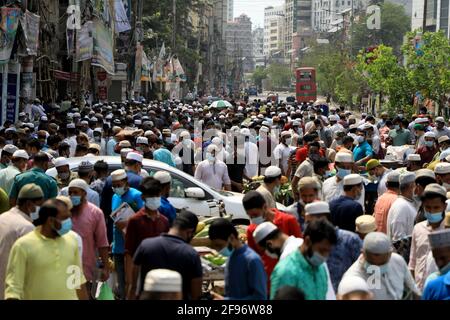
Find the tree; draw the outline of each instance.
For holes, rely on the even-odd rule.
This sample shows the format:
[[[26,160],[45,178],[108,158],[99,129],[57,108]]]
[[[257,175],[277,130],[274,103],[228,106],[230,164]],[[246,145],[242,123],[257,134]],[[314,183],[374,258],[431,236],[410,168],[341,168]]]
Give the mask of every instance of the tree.
[[[415,89],[415,93],[418,92],[425,98],[431,99],[439,104],[438,114],[441,112],[441,107],[445,104],[446,98],[446,94],[450,92],[450,44],[443,31],[435,32],[426,32],[422,35],[420,31],[407,33],[408,42],[404,45],[402,49],[406,59],[406,67],[408,80]]]
[[[291,80],[293,75],[289,67],[289,66],[278,64],[271,64],[267,70],[268,74],[268,75],[272,81],[273,86],[276,88],[285,88],[290,86]]]
[[[262,87],[262,80],[266,79],[268,75],[268,70],[263,67],[260,67],[260,66],[256,68],[252,75],[252,80],[255,85],[260,88]]]
[[[394,4],[389,2],[386,2],[378,5],[381,7],[381,30],[367,30],[367,16],[362,16],[359,21],[355,22],[353,26],[353,35],[352,44],[353,50],[352,55],[356,55],[360,50],[375,45],[383,44],[393,48],[393,51],[398,57],[401,53],[401,47],[403,43],[403,35],[410,30],[411,22],[411,18],[406,14],[403,6]]]

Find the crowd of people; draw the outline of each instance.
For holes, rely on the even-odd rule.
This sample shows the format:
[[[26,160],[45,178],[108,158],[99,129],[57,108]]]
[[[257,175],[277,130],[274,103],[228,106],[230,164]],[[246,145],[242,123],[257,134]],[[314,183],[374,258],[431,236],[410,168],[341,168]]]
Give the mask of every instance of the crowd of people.
[[[4,121],[0,134],[0,299],[96,299],[99,285],[113,280],[115,299],[176,299],[301,300],[391,300],[412,299],[439,300],[450,299],[450,210],[447,206],[450,195],[450,130],[442,117],[435,117],[424,110],[411,117],[401,111],[393,117],[383,112],[377,120],[373,115],[310,103],[234,102],[230,108],[211,108],[196,101],[186,104],[179,101],[102,103],[81,108],[74,103],[64,112],[57,104],[43,106],[37,98],[20,113],[16,122]],[[223,218],[216,219],[208,230],[211,247],[226,257],[224,293],[203,292],[203,268],[199,253],[190,245],[200,220],[194,212],[175,209],[170,200],[172,177],[167,171],[147,172],[143,165],[144,159],[152,159],[177,168],[214,189],[243,193],[242,205],[248,216],[247,241],[243,243],[233,222]],[[122,169],[114,170],[97,156],[119,156]],[[248,183],[262,175],[264,181],[254,190],[248,191]],[[280,186],[290,184],[291,196],[281,195]],[[75,173],[69,161],[75,157],[82,157]],[[54,177],[48,171],[56,169]]]

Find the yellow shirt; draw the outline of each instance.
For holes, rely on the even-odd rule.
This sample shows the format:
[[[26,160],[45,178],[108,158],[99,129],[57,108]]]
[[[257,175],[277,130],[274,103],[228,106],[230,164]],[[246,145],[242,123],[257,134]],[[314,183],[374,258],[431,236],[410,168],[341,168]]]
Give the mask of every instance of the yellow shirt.
[[[35,230],[18,239],[13,246],[10,253],[6,275],[5,299],[38,300],[78,300],[76,292],[80,285],[86,282],[81,264],[81,260],[79,256],[78,243],[73,232],[70,232],[62,237],[58,237],[54,239],[47,238],[40,233],[41,227],[37,227]]]

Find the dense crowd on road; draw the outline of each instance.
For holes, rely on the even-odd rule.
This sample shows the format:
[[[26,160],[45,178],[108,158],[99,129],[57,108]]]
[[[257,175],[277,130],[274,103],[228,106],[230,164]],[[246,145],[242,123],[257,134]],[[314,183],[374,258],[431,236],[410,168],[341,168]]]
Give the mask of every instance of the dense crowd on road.
[[[43,104],[38,99],[26,105],[16,122],[4,121],[0,134],[0,299],[47,300],[100,299],[111,286],[113,299],[165,299],[310,300],[408,300],[413,299],[436,300],[450,299],[450,206],[450,129],[444,117],[436,117],[423,109],[412,117],[401,110],[395,115],[382,113],[377,117],[319,103],[268,102],[259,100],[205,105],[197,101],[130,101],[79,106],[75,102],[63,108],[56,104]],[[244,242],[232,220],[218,217],[209,225],[208,236],[210,247],[226,258],[223,292],[204,290],[204,267],[198,252],[191,243],[201,222],[197,213],[186,206],[176,208],[170,200],[173,189],[173,177],[168,170],[149,171],[145,165],[147,159],[183,172],[212,189],[231,194],[239,193],[249,223]],[[108,156],[120,159],[118,168],[107,161]],[[79,159],[75,169],[73,159]]]

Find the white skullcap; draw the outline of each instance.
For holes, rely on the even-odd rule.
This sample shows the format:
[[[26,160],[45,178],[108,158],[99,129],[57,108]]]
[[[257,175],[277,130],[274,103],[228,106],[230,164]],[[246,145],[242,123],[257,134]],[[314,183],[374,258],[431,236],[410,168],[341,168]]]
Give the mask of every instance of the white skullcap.
[[[119,142],[119,147],[124,148],[131,148],[131,143],[127,140],[123,140]]]
[[[222,145],[222,139],[218,138],[220,137],[216,137],[214,138],[213,138],[211,142],[213,142],[211,143],[217,146]]]
[[[407,172],[400,172],[400,174],[399,181],[400,185],[404,185],[415,182],[415,177],[416,179],[415,173],[406,171]]]
[[[250,130],[248,128],[245,128],[241,129],[240,133],[245,136],[250,136],[251,134]]]
[[[142,163],[143,159],[143,156],[140,154],[136,152],[129,152],[126,157],[126,160],[132,160],[136,161],[140,163]]]
[[[73,179],[69,184],[69,189],[72,188],[78,188],[83,190],[87,193],[89,189],[89,185],[82,179]]]
[[[434,172],[436,173],[434,174],[446,174],[450,173],[450,163],[444,162],[436,164]]]
[[[361,184],[363,180],[362,181],[362,177],[358,174],[351,174],[346,176],[345,176],[343,180],[343,185],[345,186],[349,186]]]
[[[240,130],[238,126],[232,126],[230,129],[230,131],[234,133],[239,132],[239,130]]]
[[[82,125],[88,125],[89,124],[88,121],[84,120],[79,123]]]
[[[120,181],[126,179],[127,177],[126,171],[122,169],[120,169],[111,173],[112,181]]]
[[[120,153],[122,157],[125,157],[129,154],[127,153],[133,152],[133,149],[128,148],[125,148],[121,149]]]
[[[164,269],[155,269],[148,272],[145,278],[144,287],[144,291],[149,292],[166,292],[177,293],[182,291],[182,277],[178,272],[170,270]]]
[[[335,162],[344,163],[351,163],[355,162],[353,160],[352,154],[345,152],[337,152],[335,158]]]
[[[371,232],[373,232],[377,230],[376,222],[374,216],[366,214],[365,214],[358,217],[355,222],[357,232],[363,234],[367,234]]]
[[[398,171],[394,170],[390,172],[389,172],[387,176],[387,182],[390,182],[399,183],[399,181],[400,173]]]
[[[445,198],[447,198],[447,190],[442,186],[436,183],[432,183],[428,185],[427,185],[424,190],[424,195],[429,194],[437,194],[442,196]]]
[[[271,125],[269,121],[263,121],[262,124],[262,126],[270,127]]]
[[[136,141],[137,144],[143,144],[147,145],[149,144],[148,139],[149,138],[143,137],[138,137]]]
[[[420,169],[415,172],[416,176],[416,180],[421,177],[428,177],[433,179],[436,180],[436,178],[435,174],[432,170],[428,169]]]
[[[420,154],[409,154],[407,157],[407,161],[421,161],[421,157]]]
[[[24,150],[16,150],[13,154],[13,158],[20,158],[24,159],[29,160],[29,156],[27,152]]]
[[[2,151],[4,151],[8,153],[13,154],[18,150],[18,149],[19,148],[11,144],[8,144],[4,146]]]
[[[286,136],[291,136],[291,133],[288,131],[285,131],[281,132],[281,138],[285,137]]]
[[[266,169],[265,174],[264,176],[268,178],[272,178],[280,176],[282,173],[281,169],[279,167],[275,166],[271,166]]]
[[[318,201],[306,205],[305,208],[305,215],[313,215],[330,213],[329,203],[322,201]]]
[[[253,236],[256,243],[258,243],[265,239],[268,236],[273,232],[279,228],[276,226],[271,222],[264,222],[257,227],[253,233]]]
[[[74,123],[68,123],[67,125],[67,129],[75,129],[75,127],[76,127]]]
[[[267,132],[269,132],[269,128],[265,126],[263,126],[258,130],[261,132],[269,133]]]
[[[295,119],[292,123],[292,126],[300,126],[300,122],[296,120]]]
[[[170,174],[168,172],[164,171],[157,171],[153,177],[154,179],[158,180],[161,184],[165,184],[170,183],[172,179]]]
[[[190,139],[191,137],[190,133],[188,131],[184,131],[180,133],[179,137],[185,139]]]
[[[57,168],[63,166],[69,165],[67,158],[63,157],[60,157],[54,160],[54,166]]]
[[[338,295],[343,296],[353,292],[361,292],[370,293],[370,291],[367,282],[363,279],[361,277],[349,275],[344,277],[339,284],[338,291]]]
[[[331,115],[328,117],[329,121],[338,121],[339,119],[340,118],[336,115]]]
[[[444,122],[445,124],[445,121],[443,117],[437,117],[435,120],[435,122]]]
[[[367,234],[365,238],[364,239],[363,246],[363,250],[366,252],[376,254],[384,254],[388,253],[392,251],[392,247],[391,242],[389,238],[386,234],[379,232],[372,232],[368,234]]]
[[[426,132],[424,135],[425,138],[434,138],[437,136],[432,132]]]
[[[217,146],[213,144],[210,144],[207,148],[207,152],[210,153],[214,152],[212,151],[219,152],[219,150]]]
[[[450,229],[443,229],[445,230],[440,230],[433,232],[431,232],[428,236],[431,248],[433,249],[438,248],[445,248],[450,247]]]

